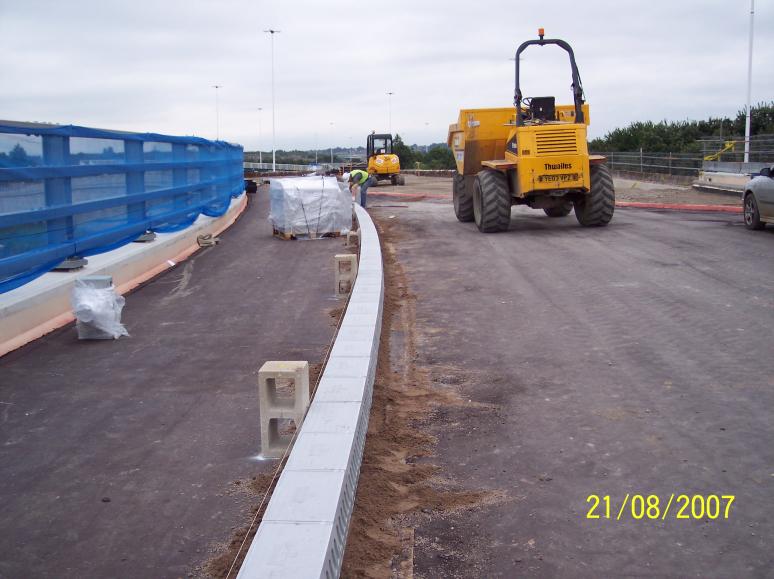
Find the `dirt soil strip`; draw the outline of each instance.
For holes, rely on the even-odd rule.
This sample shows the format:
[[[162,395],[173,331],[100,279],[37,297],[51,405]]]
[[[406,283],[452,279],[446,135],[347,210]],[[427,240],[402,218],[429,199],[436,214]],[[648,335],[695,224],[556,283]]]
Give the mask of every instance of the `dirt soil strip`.
[[[616,202],[616,207],[651,209],[660,209],[686,211],[713,212],[738,213],[742,213],[742,209],[740,206],[722,205],[692,204],[664,203],[625,202]]]
[[[435,455],[436,438],[430,433],[430,426],[445,408],[471,405],[461,399],[454,386],[443,385],[460,383],[446,369],[445,379],[439,384],[432,381],[432,369],[417,364],[417,343],[419,336],[415,321],[415,295],[410,292],[408,279],[396,256],[396,245],[399,241],[397,230],[391,222],[377,222],[384,257],[385,297],[381,341],[369,425],[355,506],[350,527],[342,571],[342,577],[413,577],[414,525],[419,521],[502,501],[505,495],[501,492],[461,489],[454,481],[445,480],[432,460]]]

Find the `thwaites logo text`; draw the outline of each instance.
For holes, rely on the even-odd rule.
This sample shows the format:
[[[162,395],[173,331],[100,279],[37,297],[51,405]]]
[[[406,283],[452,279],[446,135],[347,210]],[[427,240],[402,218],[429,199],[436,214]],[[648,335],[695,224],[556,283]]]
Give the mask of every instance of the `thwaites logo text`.
[[[572,164],[568,163],[560,162],[562,163],[544,163],[544,170],[563,170],[572,169]]]

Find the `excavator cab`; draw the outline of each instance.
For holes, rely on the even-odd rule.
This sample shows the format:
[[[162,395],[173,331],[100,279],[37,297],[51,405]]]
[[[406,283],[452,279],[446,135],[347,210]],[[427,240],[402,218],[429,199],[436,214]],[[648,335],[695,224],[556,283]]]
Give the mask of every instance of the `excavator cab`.
[[[392,136],[388,134],[377,134],[373,133],[367,136],[367,155],[369,159],[376,155],[392,154]]]

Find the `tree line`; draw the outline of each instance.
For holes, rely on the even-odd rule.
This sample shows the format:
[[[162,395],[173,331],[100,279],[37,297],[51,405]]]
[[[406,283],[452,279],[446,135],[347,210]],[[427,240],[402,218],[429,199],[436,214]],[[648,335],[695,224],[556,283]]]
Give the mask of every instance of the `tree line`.
[[[649,152],[676,153],[702,153],[702,144],[696,141],[701,139],[736,140],[742,139],[745,132],[745,111],[741,110],[733,119],[728,117],[710,118],[706,120],[664,121],[659,122],[645,121],[634,122],[626,127],[616,129],[607,133],[604,137],[591,140],[589,144],[589,150],[604,152],[633,152],[642,149]],[[751,136],[774,134],[774,101],[766,103],[760,103],[752,108],[751,123]]]
[[[445,143],[436,143],[427,146],[427,150],[415,144],[411,146],[405,144],[400,135],[396,134],[393,140],[393,153],[398,155],[402,169],[407,170],[418,168],[423,169],[454,169],[455,165],[452,153]],[[316,161],[321,164],[331,162],[331,149],[318,149],[316,156],[314,150],[276,150],[276,163],[310,165]],[[333,163],[348,163],[352,154],[356,158],[364,158],[366,153],[364,146],[353,148],[333,147]],[[255,151],[246,151],[244,155],[247,162],[258,162],[260,156],[264,162],[271,162],[271,151],[263,151],[261,156]]]
[[[443,170],[454,169],[456,166],[454,159],[453,153],[445,143],[438,143],[429,145],[425,151],[416,145],[410,147],[405,144],[399,134],[396,134],[393,140],[393,152],[400,158],[401,169],[405,170],[416,169]]]

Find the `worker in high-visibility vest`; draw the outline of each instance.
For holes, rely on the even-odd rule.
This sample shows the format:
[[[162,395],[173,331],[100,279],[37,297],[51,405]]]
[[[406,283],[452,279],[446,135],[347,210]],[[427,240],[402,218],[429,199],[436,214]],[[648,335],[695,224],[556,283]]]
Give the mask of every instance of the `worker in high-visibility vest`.
[[[367,171],[357,169],[350,172],[349,177],[349,187],[351,192],[355,185],[360,186],[360,203],[363,208],[366,208],[367,192],[368,187],[377,183],[377,179],[373,176],[369,175]]]

